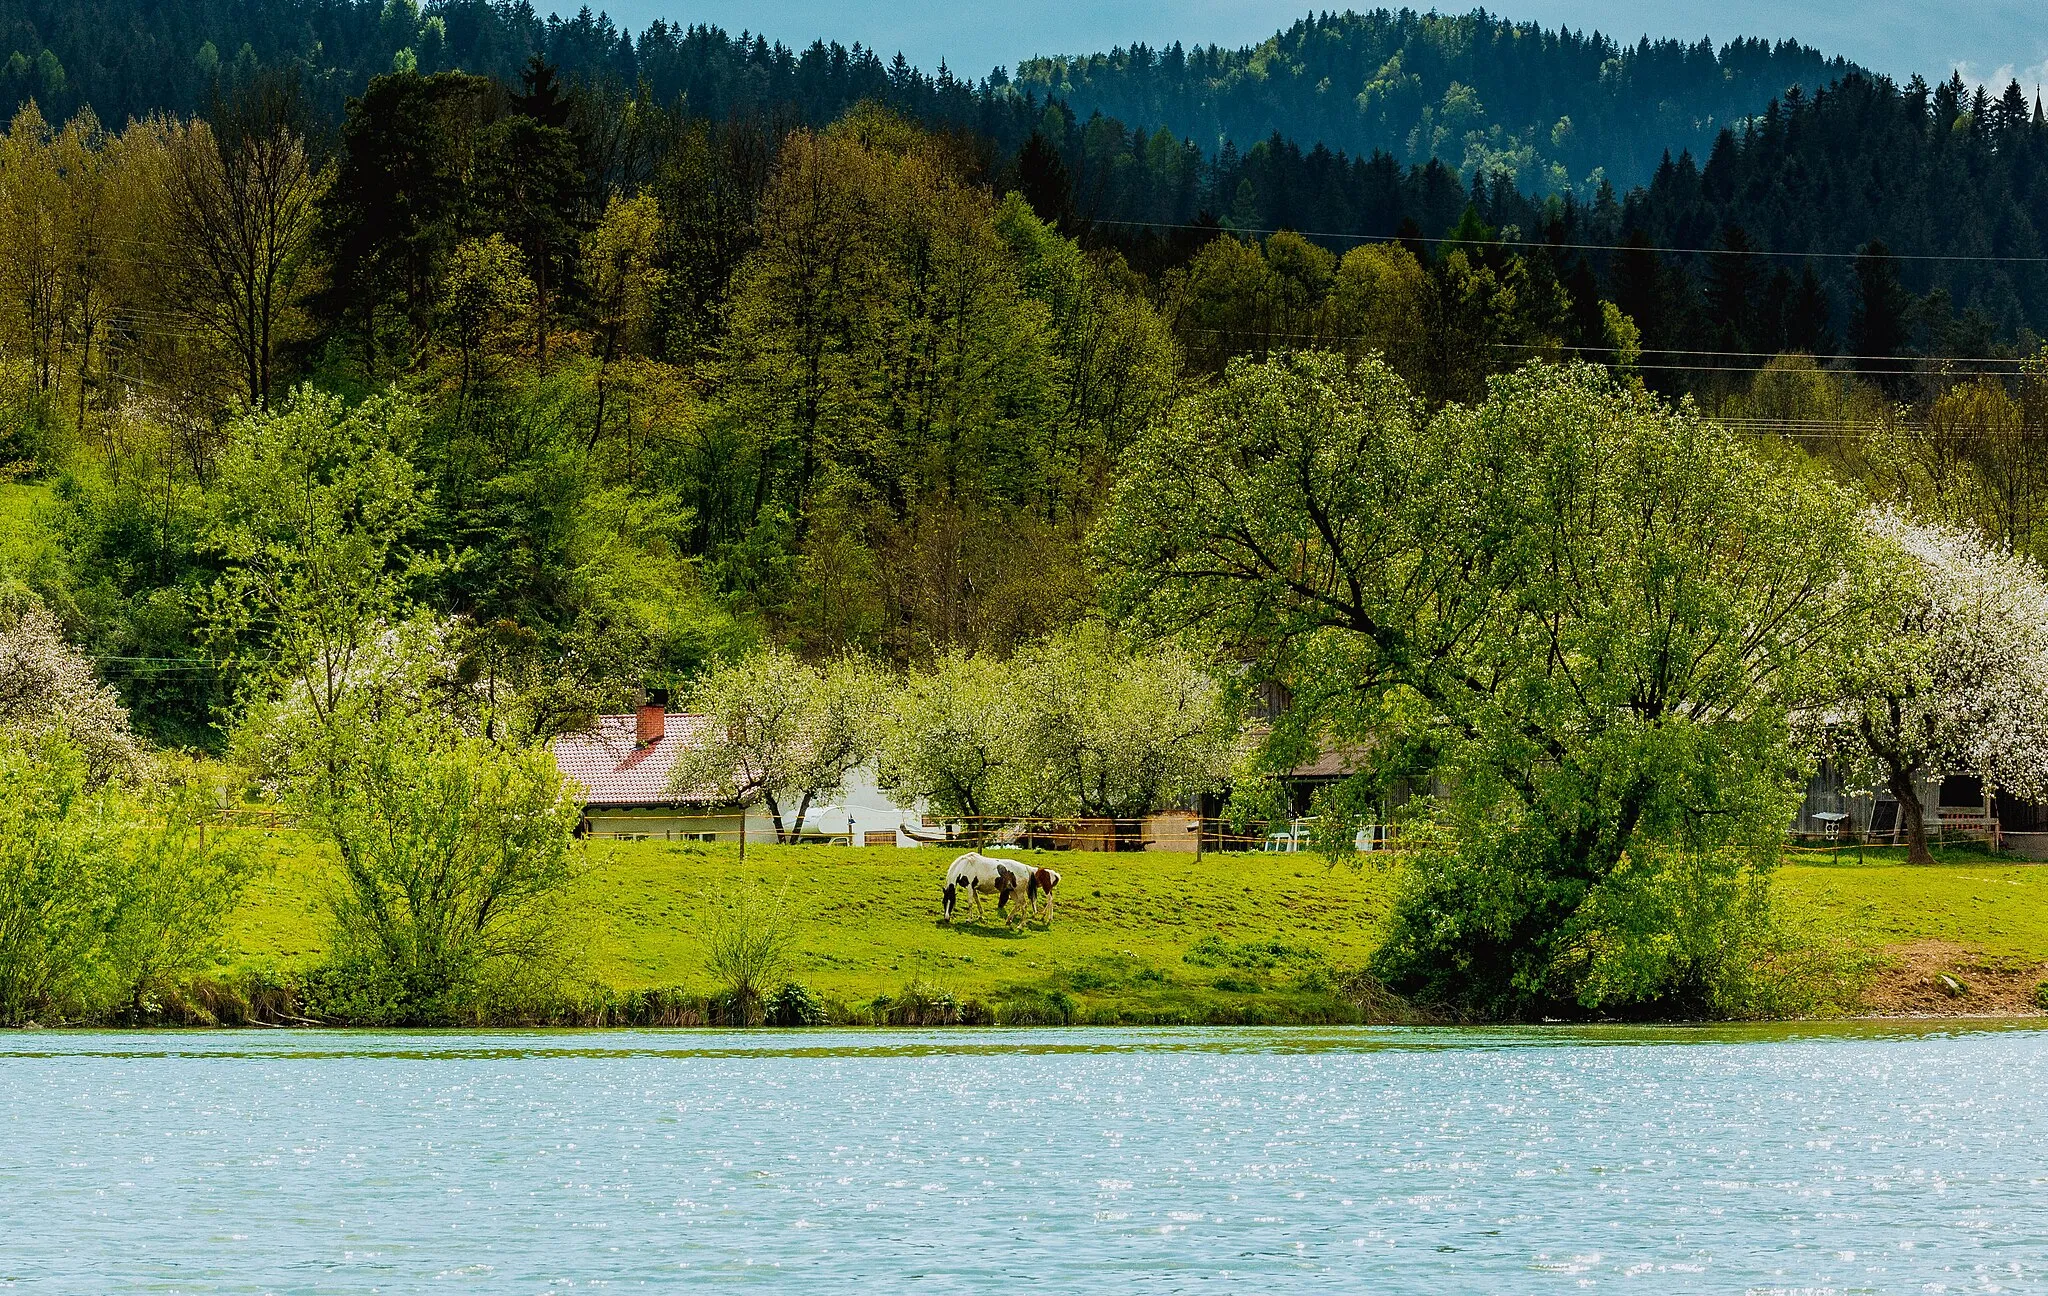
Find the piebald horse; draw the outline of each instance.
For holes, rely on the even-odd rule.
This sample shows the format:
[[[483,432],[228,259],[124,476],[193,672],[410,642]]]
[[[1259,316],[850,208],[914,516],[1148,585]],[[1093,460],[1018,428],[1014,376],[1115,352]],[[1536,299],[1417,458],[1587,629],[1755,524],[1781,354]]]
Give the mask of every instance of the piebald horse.
[[[1060,880],[1060,874],[1055,870],[1039,867],[1032,870],[1027,885],[1026,901],[1029,912],[1038,913],[1042,903],[1042,917],[1049,927],[1051,920],[1054,891]]]
[[[981,913],[981,897],[986,894],[998,897],[998,913],[1002,912],[1011,896],[1028,889],[1029,884],[1023,866],[1015,861],[969,852],[956,858],[948,867],[942,887],[942,914],[948,919],[952,918],[962,893],[973,906],[978,918]]]
[[[1022,922],[1038,910],[1042,894],[1045,919],[1050,922],[1052,895],[1060,876],[1054,870],[1032,867],[1021,862],[969,852],[956,858],[949,866],[942,887],[942,913],[948,921],[954,916],[961,893],[965,893],[978,918],[981,914],[981,897],[985,894],[997,896],[997,913],[1012,921]]]

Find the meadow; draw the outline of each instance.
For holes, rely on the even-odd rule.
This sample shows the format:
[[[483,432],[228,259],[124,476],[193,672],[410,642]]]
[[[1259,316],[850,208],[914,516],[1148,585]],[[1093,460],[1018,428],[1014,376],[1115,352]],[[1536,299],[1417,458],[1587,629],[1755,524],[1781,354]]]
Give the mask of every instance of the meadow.
[[[565,905],[577,978],[619,993],[672,987],[711,992],[699,942],[712,906],[748,886],[780,893],[796,933],[794,977],[842,1008],[920,989],[996,1005],[1025,996],[1064,995],[1078,1019],[1110,1021],[1284,1021],[1341,1019],[1348,974],[1362,967],[1378,940],[1399,884],[1399,865],[1385,856],[1334,866],[1312,854],[1033,853],[1064,876],[1053,920],[1012,929],[990,914],[946,924],[938,916],[938,879],[952,852],[940,849],[751,846],[743,867],[732,845],[600,840],[586,845],[582,876]],[[2025,1010],[2048,951],[2048,868],[1955,851],[1933,868],[1906,866],[1884,850],[1864,855],[1790,854],[1774,882],[1788,923],[1871,953],[1871,1011],[2004,1012]],[[321,954],[328,858],[311,839],[280,830],[258,835],[268,866],[235,917],[230,940],[236,970],[303,968]],[[1946,970],[1965,980],[1976,995],[1919,994]]]

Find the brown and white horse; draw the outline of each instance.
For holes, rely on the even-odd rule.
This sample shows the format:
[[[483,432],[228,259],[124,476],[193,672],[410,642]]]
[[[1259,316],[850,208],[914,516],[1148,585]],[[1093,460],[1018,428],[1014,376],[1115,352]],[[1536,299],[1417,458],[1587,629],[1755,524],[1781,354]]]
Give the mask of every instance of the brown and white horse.
[[[1045,921],[1050,924],[1053,893],[1061,878],[1057,871],[969,851],[950,863],[942,888],[942,914],[950,921],[963,891],[980,917],[982,894],[997,896],[997,912],[1008,920],[1021,923],[1042,910]]]
[[[1026,896],[1027,912],[1038,913],[1042,903],[1042,917],[1049,927],[1051,920],[1054,892],[1060,881],[1060,873],[1049,868],[1039,867],[1032,870],[1028,879]]]
[[[1020,921],[1028,903],[1033,881],[1030,869],[1017,861],[983,855],[978,852],[969,852],[956,858],[948,867],[942,887],[942,915],[950,920],[963,893],[974,909],[978,918],[981,914],[981,896],[996,895],[998,913],[1003,914],[1013,897],[1018,903],[1014,912]]]

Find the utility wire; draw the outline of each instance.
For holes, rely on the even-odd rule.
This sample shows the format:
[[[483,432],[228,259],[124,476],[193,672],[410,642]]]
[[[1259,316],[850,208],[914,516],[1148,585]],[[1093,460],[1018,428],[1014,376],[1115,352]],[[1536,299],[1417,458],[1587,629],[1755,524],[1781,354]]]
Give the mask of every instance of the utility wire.
[[[1836,354],[1823,356],[1800,352],[1776,351],[1772,352],[1715,350],[1644,346],[1635,349],[1638,354],[1679,355],[1715,358],[1752,358],[1773,359],[1784,357],[1802,356],[1817,363],[1879,361],[1895,362],[1923,359],[1931,363],[1981,363],[2018,364],[2031,362],[2032,357],[1994,356],[1929,356]],[[1629,349],[1611,346],[1576,345],[1567,349],[1582,352],[1616,353]],[[1542,344],[1497,342],[1491,345],[1504,349],[1542,350],[1547,348]]]
[[[2033,360],[2008,357],[1829,356],[1808,358],[1821,362],[1876,360],[1891,361],[1893,368],[1857,368],[1858,376],[1924,377],[1939,376],[1919,367],[1899,367],[1921,361],[1932,366],[1946,363],[2005,366],[1999,370],[1975,370],[1971,376],[2014,377],[2026,375]],[[1369,340],[1365,335],[1251,328],[1231,329],[1177,324],[1176,331],[1214,336],[1293,340],[1330,344],[1356,343]],[[1764,365],[1720,365],[1638,361],[1628,366],[1632,369],[1675,372],[1722,372],[1756,374],[1764,371]],[[1659,355],[1696,355],[1707,358],[1739,358],[1774,359],[1791,353],[1695,351],[1673,348],[1647,348],[1638,354]],[[1613,354],[1625,349],[1606,346],[1492,343],[1497,349]]]
[[[1452,244],[1468,246],[1610,252],[1652,252],[1670,255],[1737,256],[1803,259],[1854,260],[1863,256],[1864,252],[1788,251],[1754,248],[1736,249],[1651,245],[1556,242],[1547,240],[1490,238],[1478,240],[1446,236],[1350,233],[1279,228],[1257,228],[1093,217],[1088,224],[1151,229],[1205,231],[1217,234],[1250,234],[1266,236],[1290,232],[1305,238],[1372,243],[1399,243]],[[2048,255],[1970,254],[1920,254],[1886,251],[1890,260],[1944,263],[1971,263],[2048,264]]]

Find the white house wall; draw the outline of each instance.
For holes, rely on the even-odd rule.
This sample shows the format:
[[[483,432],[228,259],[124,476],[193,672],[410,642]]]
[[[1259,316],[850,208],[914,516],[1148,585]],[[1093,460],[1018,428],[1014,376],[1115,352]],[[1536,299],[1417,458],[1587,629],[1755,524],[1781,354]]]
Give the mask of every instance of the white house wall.
[[[862,766],[849,775],[841,795],[829,804],[813,806],[805,819],[806,834],[817,833],[834,837],[848,835],[851,822],[851,839],[856,844],[863,843],[868,832],[896,832],[898,846],[910,846],[918,844],[899,830],[906,823],[918,825],[928,807],[921,798],[910,810],[897,807],[879,787],[874,770],[868,766]]]

